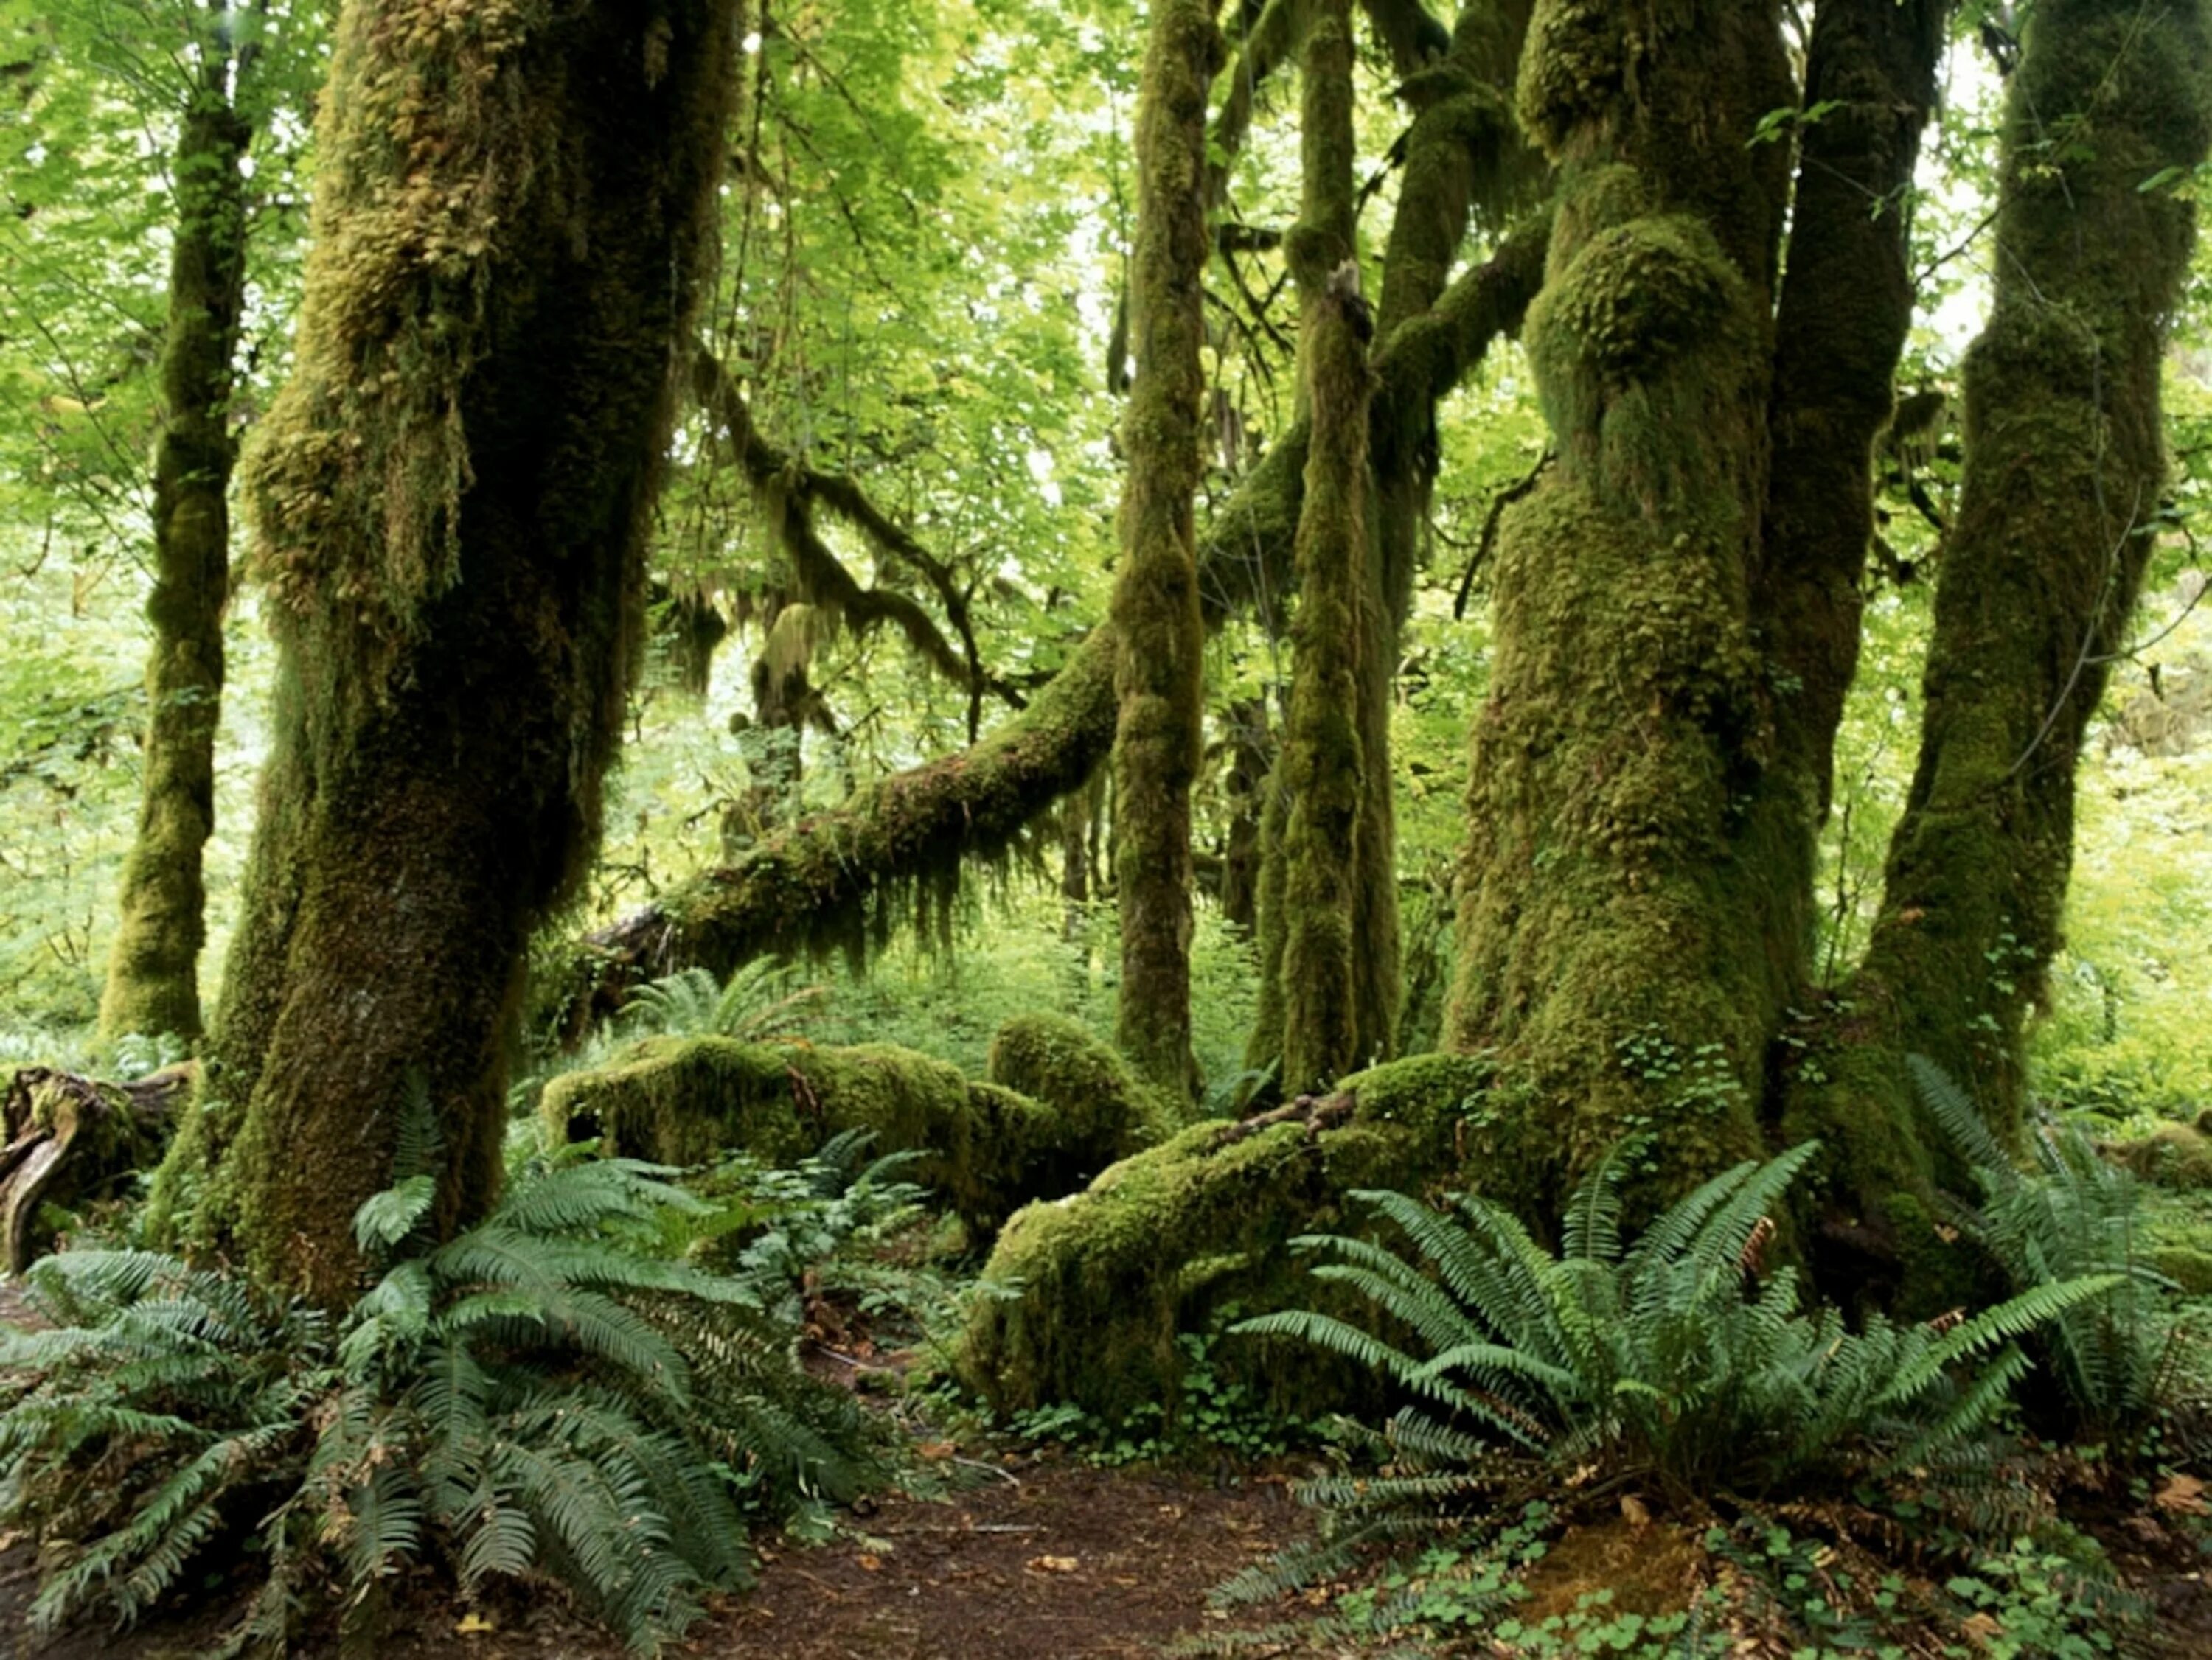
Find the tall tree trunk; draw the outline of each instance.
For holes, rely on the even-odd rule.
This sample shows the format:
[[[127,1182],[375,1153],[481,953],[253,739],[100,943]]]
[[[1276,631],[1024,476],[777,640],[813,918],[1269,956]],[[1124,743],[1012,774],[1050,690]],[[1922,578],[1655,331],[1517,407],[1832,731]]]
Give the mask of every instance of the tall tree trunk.
[[[203,855],[214,819],[214,754],[224,669],[222,621],[228,592],[228,493],[234,453],[228,424],[243,294],[246,240],[245,161],[253,136],[227,87],[236,60],[206,46],[172,163],[178,222],[170,270],[167,336],[161,369],[163,420],[155,453],[155,581],[147,610],[155,636],[147,673],[149,705],[139,822],[125,868],[99,1021],[103,1038],[169,1033],[196,1041],[203,1032],[197,961],[205,937]]]
[[[2118,0],[2045,0],[2031,12],[2004,114],[1992,315],[1964,364],[1965,466],[1959,513],[1942,551],[1917,772],[1888,855],[1882,904],[1864,960],[1833,1007],[1821,1078],[1798,1091],[1794,1127],[1838,1139],[1850,1154],[1844,1172],[1872,1218],[1928,1164],[1911,1136],[1912,1102],[1899,1060],[1911,1051],[1933,1057],[1972,1092],[2002,1136],[2016,1133],[2022,1096],[2021,1033],[2059,937],[2072,851],[2075,773],[2085,731],[2124,639],[2160,521],[2166,476],[2160,395],[2163,357],[2194,244],[2192,209],[2169,185],[2206,157],[2212,53],[2202,0],[2148,9]]]
[[[1267,890],[1281,913],[1262,925],[1280,935],[1281,1087],[1286,1095],[1322,1087],[1358,1063],[1364,1039],[1355,1001],[1357,867],[1354,849],[1364,795],[1389,785],[1364,766],[1357,713],[1360,657],[1374,644],[1366,514],[1369,384],[1365,348],[1373,321],[1361,296],[1354,212],[1353,45],[1349,0],[1316,0],[1306,22],[1303,82],[1304,203],[1289,251],[1302,296],[1301,383],[1310,427],[1295,558],[1299,591],[1291,629],[1292,674],[1286,727],[1273,790],[1279,799],[1281,878]]]
[[[1533,1206],[1631,1132],[1650,1131],[1659,1178],[1674,1181],[1753,1149],[1766,1042],[1790,984],[1742,936],[1758,880],[1730,860],[1730,833],[1766,743],[1760,656],[1753,634],[1749,597],[1766,483],[1770,303],[1786,182],[1786,157],[1747,142],[1760,117],[1795,97],[1771,0],[1705,0],[1657,10],[1604,0],[1543,0],[1535,11],[1518,85],[1523,124],[1560,168],[1561,192],[1545,284],[1526,330],[1538,389],[1560,457],[1541,488],[1506,518],[1498,554],[1492,691],[1476,724],[1460,905],[1458,971],[1446,1034],[1455,1048],[1497,1050],[1522,1081],[1492,1163]]]
[[[449,1226],[487,1203],[498,1178],[508,1051],[528,932],[580,880],[597,843],[602,772],[616,745],[641,627],[642,546],[701,270],[713,247],[720,155],[736,58],[729,7],[708,0],[575,6],[506,3],[457,12],[410,0],[354,0],[343,8],[320,120],[315,222],[294,378],[256,435],[247,479],[281,656],[275,745],[206,1092],[223,1110],[197,1113],[164,1173],[172,1203],[204,1172],[197,1222],[272,1275],[327,1302],[349,1294],[360,1269],[349,1222],[356,1204],[386,1184],[409,1102],[427,1103],[441,1134],[441,1223]]]
[[[1123,432],[1129,463],[1120,514],[1121,559],[1112,609],[1118,645],[1115,673],[1118,712],[1114,752],[1117,845],[1116,886],[1122,945],[1116,1038],[1148,1081],[1188,1098],[1197,1084],[1190,1044],[1188,951],[1192,926],[1190,793],[1202,756],[1204,631],[1197,583],[1194,502],[1201,466],[1200,415],[1204,388],[1203,271],[1208,257],[1206,130],[1209,90],[1222,47],[1208,0],[1155,0],[1138,114],[1135,157],[1139,194],[1128,301],[1136,364]]]

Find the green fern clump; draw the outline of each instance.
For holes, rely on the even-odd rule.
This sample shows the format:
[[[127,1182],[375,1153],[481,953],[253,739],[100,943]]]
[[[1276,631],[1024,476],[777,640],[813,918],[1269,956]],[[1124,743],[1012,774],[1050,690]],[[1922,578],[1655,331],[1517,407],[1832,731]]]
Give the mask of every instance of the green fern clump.
[[[1619,1158],[1608,1161],[1569,1202],[1559,1254],[1547,1251],[1504,1207],[1469,1196],[1443,1213],[1400,1194],[1370,1192],[1354,1196],[1403,1234],[1413,1256],[1361,1239],[1314,1235],[1296,1245],[1324,1258],[1314,1275],[1364,1296],[1408,1338],[1407,1347],[1336,1316],[1308,1309],[1260,1317],[1237,1330],[1317,1343],[1377,1372],[1412,1398],[1387,1430],[1397,1475],[1373,1481],[1322,1484],[1316,1498],[1379,1513],[1406,1502],[1425,1506],[1547,1469],[1593,1468],[1688,1499],[1724,1491],[1757,1497],[1844,1466],[1923,1464],[1966,1448],[1994,1423],[2027,1362],[2017,1340],[2112,1288],[2110,1275],[2039,1285],[2000,1305],[1942,1326],[1898,1325],[1875,1315],[1854,1332],[1834,1309],[1804,1309],[1794,1268],[1759,1272],[1773,1206],[1819,1148],[1810,1142],[1763,1165],[1746,1161],[1686,1196],[1629,1245],[1622,1239]]]
[[[1920,1100],[1972,1171],[1984,1200],[1980,1207],[1954,1206],[1953,1219],[1995,1259],[2016,1292],[2096,1274],[2111,1277],[2106,1290],[2063,1309],[2034,1339],[2063,1398],[2069,1431],[2079,1436],[2124,1444],[2140,1439],[2171,1394],[2181,1354],[2179,1321],[2167,1301],[2168,1284],[2143,1262],[2139,1190],[2133,1174],[2101,1157],[2087,1137],[2072,1125],[2037,1124],[2030,1137],[2035,1172],[2023,1172],[1993,1136],[1972,1100],[1939,1066],[1917,1055],[1907,1057]]]
[[[373,1618],[386,1580],[413,1560],[447,1563],[465,1594],[496,1576],[555,1580],[645,1651],[690,1622],[702,1590],[743,1581],[749,1521],[852,1493],[876,1473],[854,1403],[809,1382],[794,1361],[793,1329],[753,1283],[658,1254],[668,1214],[701,1209],[657,1168],[611,1160],[536,1169],[477,1227],[442,1245],[428,1237],[433,1178],[410,1176],[362,1207],[356,1233],[383,1276],[341,1321],[278,1300],[237,1279],[148,1253],[68,1253],[42,1261],[28,1281],[33,1302],[57,1329],[9,1337],[0,1359],[17,1392],[0,1419],[0,1518],[46,1540],[51,1568],[32,1615],[42,1629],[96,1609],[131,1621],[170,1590],[204,1544],[253,1528],[270,1572],[233,1646],[281,1647],[308,1604],[327,1598],[360,1619]]]
[[[757,1042],[793,1034],[818,1007],[825,991],[819,985],[789,989],[787,972],[770,961],[758,960],[738,966],[726,981],[718,981],[709,970],[694,965],[637,987],[621,1011],[629,1036],[719,1037]]]

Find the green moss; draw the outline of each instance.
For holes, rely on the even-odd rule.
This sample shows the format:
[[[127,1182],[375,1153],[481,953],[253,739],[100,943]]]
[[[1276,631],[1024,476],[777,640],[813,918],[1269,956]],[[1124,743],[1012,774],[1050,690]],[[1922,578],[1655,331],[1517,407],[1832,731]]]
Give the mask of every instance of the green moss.
[[[856,1129],[872,1132],[875,1151],[927,1150],[914,1178],[939,1192],[979,1239],[990,1235],[1013,1209],[1034,1198],[1069,1191],[1103,1162],[1054,1108],[1000,1084],[969,1082],[956,1067],[887,1044],[836,1048],[744,1042],[730,1039],[660,1037],[641,1040],[602,1067],[566,1074],[547,1085],[539,1109],[550,1133],[561,1140],[598,1136],[606,1152],[691,1167],[741,1148],[769,1163],[790,1163],[812,1152],[833,1134]]]
[[[2191,1245],[2176,1245],[2155,1247],[2148,1253],[2148,1264],[2155,1271],[2173,1281],[2185,1294],[2196,1297],[2212,1295],[2212,1251]]]
[[[1139,1080],[1118,1051],[1094,1038],[1080,1022],[1056,1014],[1039,1013],[1012,1017],[994,1034],[987,1062],[990,1081],[1050,1106],[1065,1124],[1069,1147],[1089,1161],[1086,1176],[1146,1146],[1164,1141],[1179,1128],[1188,1103],[1151,1088]]]
[[[964,1375],[1003,1410],[1070,1400],[1112,1421],[1148,1403],[1172,1407],[1182,1381],[1176,1333],[1200,1330],[1232,1303],[1248,1312],[1310,1299],[1316,1292],[1286,1245],[1297,1233],[1357,1226],[1343,1203],[1348,1190],[1379,1187],[1417,1190],[1453,1166],[1464,1117],[1492,1075],[1480,1057],[1425,1056],[1391,1063],[1351,1079],[1313,1116],[1244,1124],[1200,1124],[1110,1168],[1082,1193],[1025,1208],[1008,1223],[987,1266],[986,1278],[1018,1293],[977,1303],[959,1365]],[[1358,1380],[1311,1354],[1230,1345],[1215,1357],[1230,1373],[1248,1378],[1279,1404],[1309,1410],[1358,1386]]]
[[[2148,1182],[2186,1192],[2212,1188],[2212,1139],[2191,1125],[2167,1124],[2143,1137],[2120,1142],[2107,1148],[2109,1154]]]

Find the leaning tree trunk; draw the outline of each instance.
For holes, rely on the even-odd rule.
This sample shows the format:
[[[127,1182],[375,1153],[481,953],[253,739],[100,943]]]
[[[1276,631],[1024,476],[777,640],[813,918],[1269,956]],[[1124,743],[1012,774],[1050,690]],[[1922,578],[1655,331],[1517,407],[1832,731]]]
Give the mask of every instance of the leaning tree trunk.
[[[1882,906],[1863,960],[1828,1013],[1819,1072],[1796,1092],[1794,1128],[1840,1140],[1854,1155],[1844,1172],[1872,1220],[1892,1192],[1930,1162],[1911,1133],[1913,1107],[1900,1058],[1925,1053],[1971,1089],[2001,1136],[2017,1132],[2022,1098],[2022,1031],[2059,938],[2072,851],[2075,773],[2085,731],[2124,641],[2161,518],[2166,474],[2160,402],[2161,365],[2193,248],[2193,212],[2172,186],[2206,157],[2212,51],[2202,0],[2146,9],[2122,0],[2046,0],[2028,15],[2022,56],[2007,94],[1991,316],[1964,364],[1965,466],[1959,513],[1942,552],[1917,772],[1888,855]]]
[[[214,755],[224,668],[222,621],[228,591],[228,492],[234,453],[228,423],[244,286],[246,233],[245,162],[253,134],[224,86],[235,60],[212,54],[198,75],[172,162],[178,219],[170,267],[167,329],[161,373],[164,419],[155,452],[155,580],[147,610],[155,636],[148,671],[149,708],[139,823],[126,863],[99,1021],[102,1038],[170,1033],[196,1041],[203,1032],[197,963],[205,937],[203,852],[214,825]]]
[[[1716,0],[1649,9],[1595,0],[1544,0],[1533,19],[1518,87],[1523,124],[1560,167],[1560,195],[1545,288],[1531,308],[1527,335],[1537,387],[1560,457],[1542,487],[1505,518],[1497,556],[1492,691],[1476,722],[1459,924],[1459,965],[1446,1037],[1454,1048],[1494,1050],[1519,1082],[1490,1130],[1517,1199],[1540,1209],[1573,1175],[1632,1132],[1648,1132],[1659,1179],[1674,1182],[1752,1150],[1766,1041],[1790,984],[1744,927],[1757,918],[1756,877],[1731,861],[1730,833],[1766,742],[1763,674],[1749,603],[1766,481],[1770,307],[1787,173],[1782,152],[1747,143],[1760,117],[1795,99],[1770,0]]]
[[[1200,470],[1199,422],[1204,389],[1204,272],[1208,253],[1206,192],[1207,95],[1222,45],[1208,0],[1155,0],[1143,73],[1135,141],[1139,202],[1127,306],[1136,363],[1123,429],[1129,464],[1120,512],[1121,556],[1112,607],[1117,645],[1115,680],[1118,706],[1114,754],[1116,815],[1116,887],[1122,942],[1116,1040],[1148,1081],[1188,1099],[1197,1083],[1190,1043],[1189,948],[1192,928],[1191,790],[1202,755],[1204,630],[1197,584],[1194,503]]]
[[[282,651],[275,743],[206,1095],[164,1174],[173,1204],[202,1168],[198,1222],[263,1269],[326,1302],[347,1296],[359,1271],[351,1214],[390,1179],[402,1117],[427,1106],[440,1133],[440,1221],[447,1227],[487,1203],[498,1178],[507,1053],[529,931],[578,881],[597,841],[602,772],[615,747],[641,629],[643,543],[700,273],[712,246],[719,158],[736,56],[731,8],[707,0],[553,7],[537,0],[457,10],[411,0],[355,0],[344,8],[320,121],[315,225],[294,378],[258,433],[248,467],[257,553]]]

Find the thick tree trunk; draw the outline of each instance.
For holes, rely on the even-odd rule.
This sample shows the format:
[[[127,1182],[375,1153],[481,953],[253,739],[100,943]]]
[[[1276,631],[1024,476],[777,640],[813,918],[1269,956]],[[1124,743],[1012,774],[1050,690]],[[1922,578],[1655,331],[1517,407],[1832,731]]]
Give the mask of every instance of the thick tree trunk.
[[[2047,0],[2032,13],[2006,104],[1991,317],[1964,366],[1965,470],[1959,513],[1942,554],[1917,772],[1888,855],[1882,907],[1863,961],[1830,1011],[1817,1081],[1803,1079],[1793,1104],[1793,1129],[1838,1141],[1849,1154],[1842,1174],[1870,1220],[1879,1221],[1929,1164],[1912,1133],[1913,1103],[1899,1061],[1909,1051],[1933,1057],[1973,1094],[2001,1135],[2015,1134],[2022,1100],[2021,1033],[2058,941],[2072,851],[2075,774],[2083,735],[2125,636],[2157,530],[2166,476],[2160,398],[2163,357],[2194,244],[2191,207],[2166,185],[2206,157],[2211,53],[2203,6],[2192,0],[2149,11],[2118,0]]]
[[[205,936],[203,851],[213,827],[215,746],[224,669],[222,621],[228,592],[228,490],[234,454],[228,422],[244,285],[246,234],[244,164],[252,136],[223,84],[234,64],[227,54],[210,57],[186,112],[171,168],[178,213],[161,377],[163,421],[155,453],[155,583],[147,609],[155,637],[147,674],[149,704],[139,826],[124,870],[118,921],[99,1017],[103,1038],[171,1033],[196,1041],[203,1031],[197,963]]]
[[[173,1203],[195,1168],[207,1174],[195,1221],[266,1272],[328,1302],[349,1294],[358,1271],[351,1214],[389,1178],[396,1133],[411,1100],[435,1112],[445,1169],[439,1215],[448,1226],[485,1204],[497,1182],[508,1050],[528,931],[579,880],[598,839],[600,775],[616,745],[641,627],[642,546],[701,267],[712,249],[718,161],[736,58],[729,8],[704,0],[567,8],[506,4],[459,14],[406,0],[356,0],[344,7],[321,118],[315,226],[294,378],[257,434],[248,470],[258,550],[282,651],[275,748],[206,1093],[224,1109],[195,1114],[164,1175]]]
[[[1546,284],[1529,315],[1529,354],[1560,458],[1537,491],[1506,517],[1498,553],[1492,691],[1476,725],[1459,918],[1459,965],[1446,1037],[1455,1048],[1495,1050],[1520,1079],[1519,1094],[1491,1129],[1492,1163],[1535,1209],[1626,1135],[1648,1131],[1660,1181],[1676,1182],[1753,1150],[1766,1042],[1792,983],[1743,930],[1757,918],[1758,875],[1733,859],[1730,837],[1767,745],[1763,676],[1749,603],[1766,482],[1770,303],[1786,182],[1786,156],[1747,142],[1760,117],[1794,100],[1773,4],[1729,0],[1646,10],[1599,0],[1547,0],[1537,9],[1519,82],[1522,121],[1561,168],[1561,194]]]
[[[1113,600],[1118,707],[1114,753],[1121,963],[1116,1039],[1149,1081],[1185,1098],[1197,1085],[1190,1039],[1188,949],[1193,926],[1190,792],[1202,757],[1204,628],[1197,585],[1194,502],[1201,466],[1199,421],[1205,386],[1203,276],[1209,252],[1206,195],[1207,94],[1222,47],[1208,0],[1154,0],[1139,106],[1135,155],[1139,201],[1128,305],[1136,362],[1123,428],[1128,465],[1120,512],[1121,563]]]

